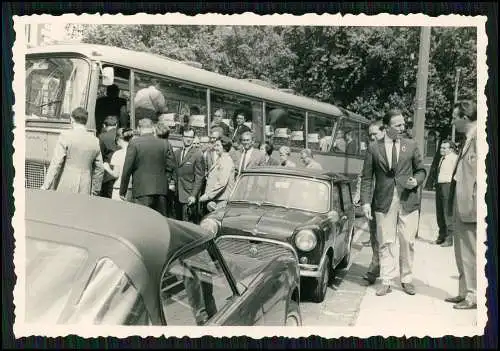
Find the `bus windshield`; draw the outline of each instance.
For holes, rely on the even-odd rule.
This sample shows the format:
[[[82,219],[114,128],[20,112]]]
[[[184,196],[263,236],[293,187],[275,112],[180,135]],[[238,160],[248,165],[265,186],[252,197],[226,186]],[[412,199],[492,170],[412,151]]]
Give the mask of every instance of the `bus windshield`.
[[[86,107],[90,69],[89,63],[83,59],[79,58],[68,58],[48,57],[46,58],[27,58],[25,67],[26,71],[26,116],[27,120],[55,120],[69,123],[71,111],[78,107]]]

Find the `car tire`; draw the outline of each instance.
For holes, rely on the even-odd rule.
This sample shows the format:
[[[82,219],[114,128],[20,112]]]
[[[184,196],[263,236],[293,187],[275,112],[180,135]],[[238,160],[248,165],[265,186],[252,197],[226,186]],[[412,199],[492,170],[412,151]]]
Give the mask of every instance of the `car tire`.
[[[339,263],[337,266],[338,269],[343,269],[347,268],[350,262],[350,260],[352,249],[352,243],[354,235],[354,227],[353,229],[349,239],[348,250],[347,252],[343,258]]]
[[[319,278],[315,281],[313,293],[313,302],[320,303],[324,301],[328,287],[330,279],[331,265],[331,258],[327,254],[325,264],[323,265],[323,269]]]
[[[299,307],[299,303],[293,300],[290,300],[288,307],[288,309],[285,321],[285,326],[302,326],[302,321]]]

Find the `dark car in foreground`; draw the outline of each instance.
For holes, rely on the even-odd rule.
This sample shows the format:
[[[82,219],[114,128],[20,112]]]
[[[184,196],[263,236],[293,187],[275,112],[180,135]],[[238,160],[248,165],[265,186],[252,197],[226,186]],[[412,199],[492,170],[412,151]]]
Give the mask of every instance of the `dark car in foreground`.
[[[346,268],[349,263],[354,227],[354,209],[351,193],[351,180],[342,175],[322,170],[276,167],[256,167],[243,172],[238,179],[231,196],[226,206],[207,215],[200,224],[209,231],[221,237],[228,235],[239,235],[278,240],[293,246],[299,258],[300,273],[307,292],[311,293],[314,301],[319,302],[324,300],[328,284],[336,268]]]
[[[26,190],[26,282],[25,323],[65,324],[144,325],[301,325],[298,257],[290,245],[271,240],[241,237],[216,238],[197,225],[168,219],[144,206],[104,198],[37,190]],[[268,252],[279,253],[272,257]]]

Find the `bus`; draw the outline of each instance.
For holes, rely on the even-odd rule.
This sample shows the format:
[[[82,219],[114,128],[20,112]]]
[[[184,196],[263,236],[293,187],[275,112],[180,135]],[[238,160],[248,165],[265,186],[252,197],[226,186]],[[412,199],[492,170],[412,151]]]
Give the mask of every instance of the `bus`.
[[[26,134],[25,185],[29,188],[37,188],[42,185],[58,135],[62,130],[71,128],[69,115],[76,107],[83,107],[89,112],[88,131],[96,133],[96,100],[105,95],[108,86],[114,84],[119,88],[119,96],[127,100],[127,120],[131,128],[137,127],[137,118],[134,105],[134,97],[140,89],[147,88],[154,80],[165,99],[166,109],[160,117],[169,124],[170,130],[169,138],[174,148],[182,146],[180,128],[187,123],[191,124],[202,144],[207,142],[214,111],[220,110],[224,112],[224,121],[233,131],[236,114],[244,113],[247,124],[252,130],[257,142],[271,142],[277,155],[280,146],[288,146],[291,151],[290,159],[300,166],[300,150],[307,148],[312,149],[315,160],[322,164],[323,168],[355,176],[361,172],[364,153],[368,144],[367,128],[369,120],[346,109],[264,85],[254,81],[233,78],[196,67],[191,63],[178,61],[154,54],[92,44],[58,44],[27,49],[25,65],[26,109]]]

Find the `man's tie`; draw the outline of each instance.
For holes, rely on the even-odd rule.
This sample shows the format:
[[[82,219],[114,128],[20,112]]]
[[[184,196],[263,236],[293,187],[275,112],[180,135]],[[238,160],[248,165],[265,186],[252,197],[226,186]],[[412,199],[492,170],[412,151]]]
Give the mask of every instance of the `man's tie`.
[[[396,139],[393,139],[392,154],[391,165],[391,169],[395,172],[397,164],[397,154],[396,143]]]
[[[182,162],[184,158],[185,154],[185,150],[187,149],[183,148],[181,153],[181,157],[180,162]]]
[[[242,162],[240,167],[239,174],[241,174],[241,173],[246,167],[246,159],[248,152],[248,150],[245,150],[242,158]]]

